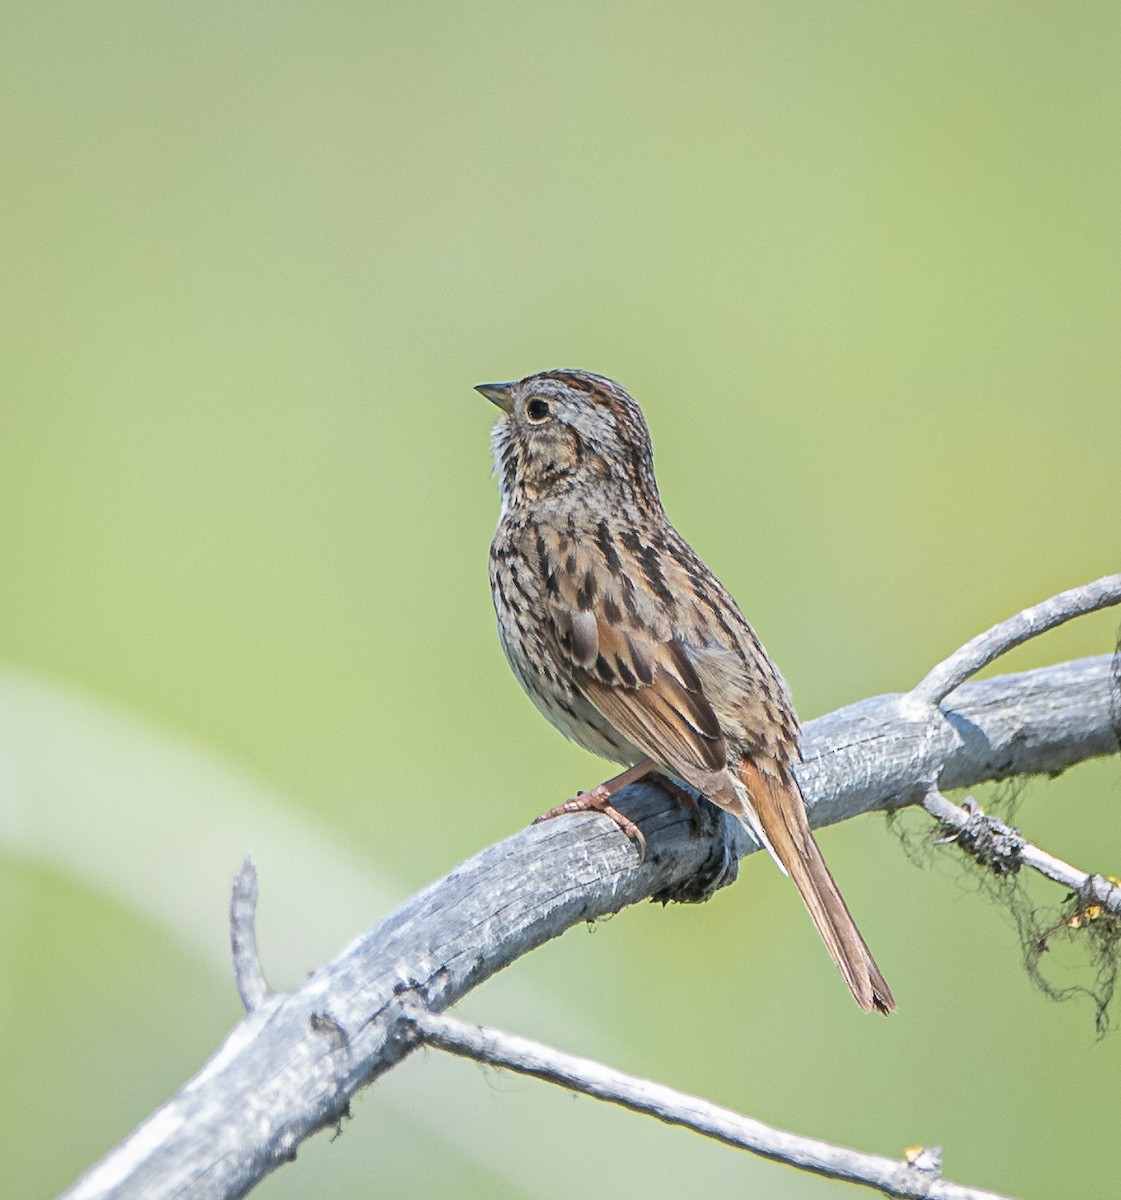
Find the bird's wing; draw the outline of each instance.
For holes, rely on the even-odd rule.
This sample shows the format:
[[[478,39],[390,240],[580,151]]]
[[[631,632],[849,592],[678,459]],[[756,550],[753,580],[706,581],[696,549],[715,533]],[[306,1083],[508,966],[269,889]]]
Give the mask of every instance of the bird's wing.
[[[686,770],[721,771],[726,767],[726,747],[718,719],[705,696],[695,670],[681,642],[676,638],[661,640],[633,623],[609,623],[602,613],[556,605],[552,614],[557,649],[568,659],[574,677],[591,703],[629,740],[653,760],[681,770],[681,778],[689,779]]]
[[[721,724],[706,694],[685,642],[654,612],[641,611],[627,580],[616,573],[598,571],[594,550],[566,539],[549,554],[539,555],[548,564],[545,594],[553,650],[568,667],[570,676],[593,706],[642,753],[675,776],[691,784],[718,803],[737,811],[742,807],[727,768],[727,746]]]

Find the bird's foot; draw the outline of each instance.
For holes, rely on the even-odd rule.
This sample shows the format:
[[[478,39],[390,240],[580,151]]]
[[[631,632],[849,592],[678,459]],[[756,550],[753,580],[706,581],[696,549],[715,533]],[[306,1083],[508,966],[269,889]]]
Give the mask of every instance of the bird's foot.
[[[635,843],[638,853],[640,866],[646,856],[646,840],[638,825],[623,814],[611,802],[612,798],[624,788],[649,774],[654,768],[646,759],[618,775],[602,783],[588,792],[583,792],[535,818],[533,823],[537,824],[565,814],[593,811],[601,813],[615,823],[624,834]]]

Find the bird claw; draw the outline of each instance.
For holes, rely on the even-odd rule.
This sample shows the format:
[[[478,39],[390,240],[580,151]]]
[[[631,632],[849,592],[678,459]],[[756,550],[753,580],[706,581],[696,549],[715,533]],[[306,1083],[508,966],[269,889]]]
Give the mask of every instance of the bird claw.
[[[647,846],[645,837],[637,824],[615,808],[611,801],[612,792],[601,785],[588,792],[580,792],[574,797],[534,818],[533,824],[538,824],[562,815],[584,812],[598,812],[610,819],[630,840],[634,842],[638,851],[640,865],[645,861]]]

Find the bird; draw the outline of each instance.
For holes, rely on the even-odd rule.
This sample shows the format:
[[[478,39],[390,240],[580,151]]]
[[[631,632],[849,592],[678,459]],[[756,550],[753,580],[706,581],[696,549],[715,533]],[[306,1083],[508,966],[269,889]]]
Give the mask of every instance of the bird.
[[[786,684],[732,597],[668,520],[655,478],[650,434],[642,410],[621,384],[583,370],[556,369],[474,389],[500,409],[491,440],[500,497],[499,521],[489,554],[490,580],[501,645],[515,677],[544,716],[571,740],[626,770],[538,818],[583,810],[602,811],[637,841],[641,860],[646,846],[641,831],[610,802],[624,786],[650,775],[690,787],[740,820],[795,884],[820,935],[858,1005],[865,1011],[892,1012],[896,1003],[820,852],[793,767],[800,760],[800,728]]]

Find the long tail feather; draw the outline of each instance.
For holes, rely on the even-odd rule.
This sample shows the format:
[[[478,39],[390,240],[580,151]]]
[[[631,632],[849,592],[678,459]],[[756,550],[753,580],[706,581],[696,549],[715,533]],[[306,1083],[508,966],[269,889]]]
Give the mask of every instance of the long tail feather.
[[[751,830],[761,827],[765,844],[796,884],[810,915],[860,1008],[887,1014],[896,1008],[894,999],[823,858],[809,826],[801,793],[792,774],[777,764],[752,762],[744,759],[738,772],[748,794],[748,807],[754,811],[740,815]]]

